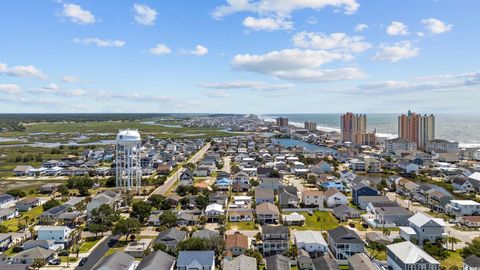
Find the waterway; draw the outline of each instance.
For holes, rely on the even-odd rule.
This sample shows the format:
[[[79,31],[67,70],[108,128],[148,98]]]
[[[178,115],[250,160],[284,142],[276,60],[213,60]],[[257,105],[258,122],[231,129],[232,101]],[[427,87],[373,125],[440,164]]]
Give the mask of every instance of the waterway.
[[[337,150],[332,148],[317,145],[305,142],[300,140],[294,139],[274,139],[273,141],[285,147],[293,147],[297,146],[298,147],[302,147],[308,151],[313,152],[319,152],[325,154],[331,154],[335,155],[337,154]]]

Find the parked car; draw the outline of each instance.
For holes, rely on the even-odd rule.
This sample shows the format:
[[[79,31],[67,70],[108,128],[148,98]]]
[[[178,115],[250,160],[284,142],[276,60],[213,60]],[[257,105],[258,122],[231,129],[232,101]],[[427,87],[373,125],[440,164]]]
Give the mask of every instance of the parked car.
[[[53,265],[59,265],[61,264],[61,260],[58,258],[54,258],[56,259],[50,259],[52,260],[48,261],[48,264]]]
[[[312,210],[308,210],[308,215],[312,216],[313,215],[313,211]]]
[[[87,257],[83,257],[79,262],[79,266],[84,266],[88,260],[88,258]]]

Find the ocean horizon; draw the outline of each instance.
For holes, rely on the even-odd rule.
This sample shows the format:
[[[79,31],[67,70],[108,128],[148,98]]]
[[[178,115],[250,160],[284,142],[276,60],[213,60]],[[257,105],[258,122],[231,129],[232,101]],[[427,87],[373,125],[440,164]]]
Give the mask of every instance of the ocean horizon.
[[[443,114],[435,114],[436,139],[452,140],[458,142],[462,148],[475,147],[480,147],[480,114]],[[317,123],[317,129],[329,132],[333,131],[340,132],[340,119],[341,113],[294,113],[292,114],[263,114],[259,116],[266,121],[273,121],[277,117],[287,117],[291,125],[303,127],[305,121],[312,121]],[[370,131],[376,130],[378,136],[382,137],[393,138],[397,137],[398,127],[397,118],[400,114],[392,113],[367,113],[367,129]]]

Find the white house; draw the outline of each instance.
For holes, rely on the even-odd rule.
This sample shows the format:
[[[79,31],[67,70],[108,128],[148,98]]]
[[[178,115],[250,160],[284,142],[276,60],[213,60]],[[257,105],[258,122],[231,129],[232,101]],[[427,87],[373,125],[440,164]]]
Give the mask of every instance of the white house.
[[[56,244],[67,244],[71,239],[71,237],[72,229],[66,226],[39,226],[37,230],[38,237],[36,238],[39,240],[51,240],[55,241]]]
[[[480,203],[477,202],[472,200],[451,200],[449,204],[446,205],[446,212],[452,214],[453,214],[458,217],[461,216],[469,216],[476,215],[480,214]]]
[[[343,194],[337,190],[335,189],[328,189],[328,190],[324,192],[325,200],[326,203],[328,207],[333,207],[341,205],[347,205],[348,203],[348,198]]]
[[[395,244],[387,245],[387,254],[388,258],[387,261],[389,269],[398,270],[423,269],[424,270],[440,270],[440,263],[430,255],[414,244],[408,241],[404,242],[397,243]]]
[[[207,205],[207,206],[205,210],[205,213],[208,218],[211,219],[217,218],[219,216],[224,214],[225,212],[222,205],[215,203]]]
[[[316,190],[304,190],[302,193],[302,199],[305,206],[313,206],[321,208],[323,207],[324,198],[324,194],[322,191]]]
[[[309,254],[314,255],[312,254],[319,255],[328,252],[328,245],[322,235],[320,231],[315,231],[308,230],[304,231],[294,231],[294,237],[295,243],[298,249],[303,249],[309,253]]]

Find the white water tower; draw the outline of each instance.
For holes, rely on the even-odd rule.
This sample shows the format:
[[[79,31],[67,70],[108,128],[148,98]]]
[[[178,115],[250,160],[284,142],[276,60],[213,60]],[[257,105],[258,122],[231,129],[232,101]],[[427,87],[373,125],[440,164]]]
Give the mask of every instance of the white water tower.
[[[131,190],[133,189],[140,190],[141,184],[141,178],[142,174],[141,169],[140,158],[141,138],[138,130],[132,130],[129,129],[125,130],[120,130],[116,138],[116,187],[126,190]]]

